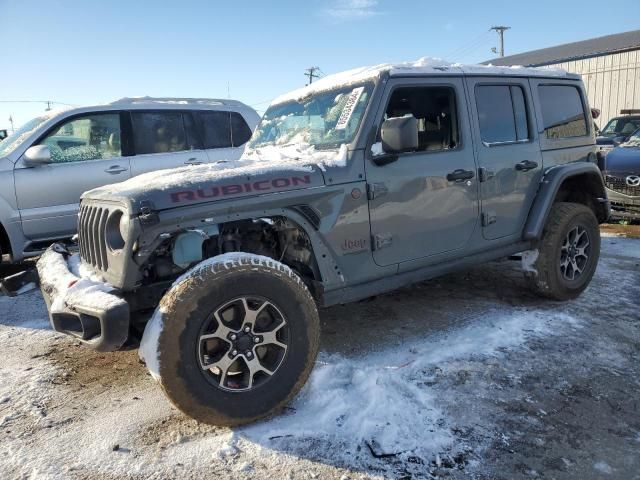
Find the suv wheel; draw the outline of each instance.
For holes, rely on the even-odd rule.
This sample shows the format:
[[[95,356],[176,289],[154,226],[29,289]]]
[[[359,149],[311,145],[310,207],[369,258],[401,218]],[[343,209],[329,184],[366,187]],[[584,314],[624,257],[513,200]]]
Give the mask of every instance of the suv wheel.
[[[587,288],[595,272],[600,254],[600,233],[597,219],[591,209],[581,204],[560,202],[553,205],[538,248],[538,255],[533,265],[525,274],[535,291],[544,296],[557,300],[567,300],[576,298]]]
[[[301,279],[286,266],[269,258],[245,254],[224,255],[198,266],[163,297],[161,305],[163,327],[158,339],[159,381],[165,393],[178,409],[199,421],[211,424],[228,426],[244,424],[275,413],[289,402],[305,383],[314,364],[319,344],[319,319],[314,300]]]

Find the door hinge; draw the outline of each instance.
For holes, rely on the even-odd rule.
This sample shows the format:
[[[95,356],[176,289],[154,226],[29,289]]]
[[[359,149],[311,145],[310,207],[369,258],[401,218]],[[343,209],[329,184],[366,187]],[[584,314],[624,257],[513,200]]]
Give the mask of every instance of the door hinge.
[[[495,212],[490,211],[482,214],[482,226],[485,227],[491,225],[491,224],[496,223],[497,220]]]
[[[140,204],[140,212],[139,217],[140,223],[147,226],[152,225],[159,223],[159,218],[154,206],[152,202],[147,200],[143,200]]]
[[[374,250],[379,250],[386,247],[390,246],[392,243],[393,235],[390,233],[384,233],[382,234],[378,234],[374,235],[372,243]]]
[[[485,182],[489,180],[494,177],[495,173],[491,171],[484,167],[480,167],[478,170],[478,178],[480,182]]]
[[[369,200],[372,200],[388,193],[388,189],[384,183],[375,183],[371,184],[367,184],[367,196]]]

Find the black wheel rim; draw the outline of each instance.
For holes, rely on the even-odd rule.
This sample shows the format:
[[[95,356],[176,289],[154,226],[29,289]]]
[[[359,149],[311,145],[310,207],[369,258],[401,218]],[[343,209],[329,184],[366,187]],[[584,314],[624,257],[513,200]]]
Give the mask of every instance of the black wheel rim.
[[[234,299],[217,308],[204,323],[197,340],[197,350],[198,360],[206,379],[216,387],[226,391],[238,392],[247,391],[257,388],[269,380],[281,367],[289,346],[290,335],[287,320],[278,307],[270,300],[255,296],[242,296]]]
[[[561,248],[560,270],[564,279],[568,281],[574,281],[580,278],[586,270],[590,259],[591,251],[591,242],[587,230],[581,226],[576,226],[567,233]]]

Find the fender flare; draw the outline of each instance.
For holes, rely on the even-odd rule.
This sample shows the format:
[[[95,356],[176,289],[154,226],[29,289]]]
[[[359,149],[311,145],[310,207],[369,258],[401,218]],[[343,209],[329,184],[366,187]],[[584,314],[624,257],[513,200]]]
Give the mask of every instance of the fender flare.
[[[537,193],[536,198],[530,210],[525,226],[523,234],[523,240],[538,240],[541,236],[552,206],[562,185],[567,179],[581,175],[587,175],[597,182],[600,192],[598,199],[604,209],[604,216],[608,219],[610,212],[610,207],[607,198],[602,175],[598,167],[595,163],[587,162],[578,162],[560,165],[553,167],[546,172],[541,180],[539,189]]]

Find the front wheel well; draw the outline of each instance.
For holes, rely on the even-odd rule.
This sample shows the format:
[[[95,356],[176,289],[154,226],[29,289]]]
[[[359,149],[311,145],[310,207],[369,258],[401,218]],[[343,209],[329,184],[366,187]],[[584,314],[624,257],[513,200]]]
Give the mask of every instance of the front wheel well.
[[[582,204],[591,209],[600,223],[607,221],[607,210],[606,205],[603,201],[606,197],[601,177],[596,174],[590,173],[583,173],[566,179],[561,185],[554,200],[554,203],[563,202],[568,202]]]

